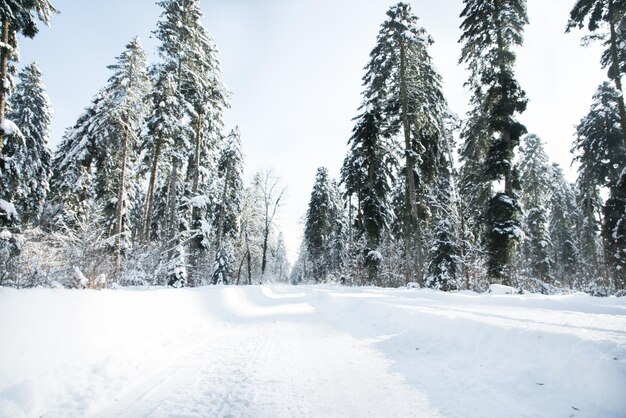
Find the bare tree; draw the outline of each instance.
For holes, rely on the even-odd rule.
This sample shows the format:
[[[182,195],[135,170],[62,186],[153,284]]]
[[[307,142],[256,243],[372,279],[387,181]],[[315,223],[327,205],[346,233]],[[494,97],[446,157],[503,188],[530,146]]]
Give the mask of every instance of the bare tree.
[[[282,205],[286,190],[279,177],[271,169],[261,171],[255,175],[255,186],[259,188],[260,195],[263,208],[263,238],[262,255],[261,276],[264,277],[267,264],[267,254],[269,237],[277,211]]]

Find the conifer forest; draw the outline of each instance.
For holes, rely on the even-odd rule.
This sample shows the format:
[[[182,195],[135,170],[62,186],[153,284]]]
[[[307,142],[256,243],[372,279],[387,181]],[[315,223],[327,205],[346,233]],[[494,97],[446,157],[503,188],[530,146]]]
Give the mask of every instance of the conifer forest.
[[[516,77],[516,53],[523,47],[525,29],[529,23],[526,0],[464,0],[459,20],[461,53],[457,64],[468,71],[464,87],[471,95],[468,113],[457,116],[446,102],[442,79],[430,52],[433,41],[427,29],[430,22],[418,19],[419,10],[406,1],[389,6],[368,56],[363,56],[362,93],[350,137],[335,139],[347,145],[342,167],[319,167],[302,224],[302,239],[296,260],[289,260],[286,243],[277,220],[288,196],[286,182],[270,169],[247,174],[242,135],[255,135],[225,123],[224,113],[230,108],[232,94],[246,95],[245,91],[230,92],[224,83],[219,48],[203,20],[201,0],[157,0],[161,12],[151,34],[157,45],[154,59],[150,59],[139,38],[128,39],[107,67],[109,77],[52,150],[50,125],[54,112],[43,81],[44,68],[20,60],[20,45],[35,43],[42,25],[53,25],[58,13],[53,0],[1,0],[0,13],[0,287],[107,288],[130,286],[194,287],[214,285],[247,285],[271,282],[298,284],[333,283],[350,286],[425,287],[447,292],[486,292],[491,284],[510,286],[520,292],[551,294],[583,292],[596,296],[623,295],[626,290],[626,113],[622,82],[626,74],[626,0],[572,0],[570,15],[553,24],[571,36],[604,48],[596,63],[607,75],[588,102],[588,112],[562,129],[572,131],[569,149],[576,179],[570,183],[565,168],[550,161],[544,145],[552,138],[541,138],[519,121],[531,98]]]

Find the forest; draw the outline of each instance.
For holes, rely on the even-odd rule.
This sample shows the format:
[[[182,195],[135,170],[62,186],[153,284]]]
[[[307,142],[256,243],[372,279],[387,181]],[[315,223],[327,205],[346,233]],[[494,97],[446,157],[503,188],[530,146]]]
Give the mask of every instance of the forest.
[[[275,221],[286,198],[285,185],[272,170],[259,171],[246,185],[240,129],[223,123],[231,94],[224,84],[217,44],[201,21],[203,14],[199,0],[158,0],[162,12],[152,36],[158,40],[158,61],[150,63],[138,37],[130,40],[108,67],[110,77],[52,151],[49,144],[52,108],[38,66],[28,63],[18,72],[20,42],[36,38],[39,26],[51,23],[58,11],[49,0],[3,0],[0,5],[0,286],[17,287],[105,288],[141,285],[191,287],[219,284],[246,285],[266,282],[321,283],[384,287],[415,286],[447,291],[485,291],[494,283],[510,286],[520,292],[555,293],[581,291],[601,297],[626,292],[626,114],[621,77],[626,73],[626,0],[577,0],[559,25],[567,32],[584,29],[583,45],[594,41],[605,48],[597,63],[606,70],[606,79],[589,100],[589,112],[578,121],[570,152],[578,173],[575,183],[567,181],[563,168],[550,162],[541,139],[519,121],[529,99],[515,76],[516,51],[523,46],[525,26],[529,24],[525,0],[465,0],[460,19],[462,53],[457,63],[469,70],[465,88],[471,92],[470,112],[459,117],[451,111],[444,96],[441,77],[429,52],[433,41],[408,2],[389,7],[369,56],[363,58],[362,101],[355,113],[352,133],[339,178],[332,179],[327,168],[319,167],[305,217],[298,259],[290,267],[283,237]]]

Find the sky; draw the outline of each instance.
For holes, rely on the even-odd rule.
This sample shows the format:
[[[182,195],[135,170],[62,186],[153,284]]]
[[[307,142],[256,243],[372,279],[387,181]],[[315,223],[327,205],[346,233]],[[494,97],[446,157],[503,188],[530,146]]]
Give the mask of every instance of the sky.
[[[203,0],[204,24],[218,44],[225,82],[232,93],[225,118],[227,130],[237,125],[241,128],[248,180],[258,170],[272,168],[287,188],[287,199],[278,216],[277,225],[284,234],[291,262],[295,261],[301,237],[302,226],[317,168],[321,166],[328,168],[332,176],[338,177],[361,99],[363,71],[386,11],[395,1],[375,0]],[[80,114],[111,74],[107,68],[133,37],[139,36],[152,62],[156,62],[156,41],[152,35],[161,10],[152,0],[51,0],[60,13],[34,40],[21,40],[21,65],[36,61],[44,74],[44,81],[54,109],[51,137],[52,148],[59,143],[65,129],[73,125]],[[573,0],[528,0],[529,24],[526,28],[524,46],[517,51],[517,78],[530,100],[527,110],[520,118],[529,131],[544,139],[549,157],[564,167],[570,180],[575,179],[575,170],[570,168],[574,126],[589,110],[592,95],[599,84],[606,79],[606,72],[599,67],[600,46],[580,47],[581,32],[563,33]],[[462,0],[409,0],[421,24],[436,41],[429,51],[443,79],[443,88],[451,110],[462,117],[468,109],[468,93],[463,86],[468,74],[458,63]]]

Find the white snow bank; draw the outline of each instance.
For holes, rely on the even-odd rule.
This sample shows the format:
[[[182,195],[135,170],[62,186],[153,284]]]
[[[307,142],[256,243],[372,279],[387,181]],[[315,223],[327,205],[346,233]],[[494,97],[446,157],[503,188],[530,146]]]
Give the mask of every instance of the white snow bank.
[[[624,417],[626,403],[626,298],[595,298],[582,294],[564,296],[447,294],[428,290],[353,288],[337,286],[219,286],[195,289],[123,289],[116,290],[0,289],[0,416],[99,416],[103,417],[166,416],[290,416],[551,417]]]

